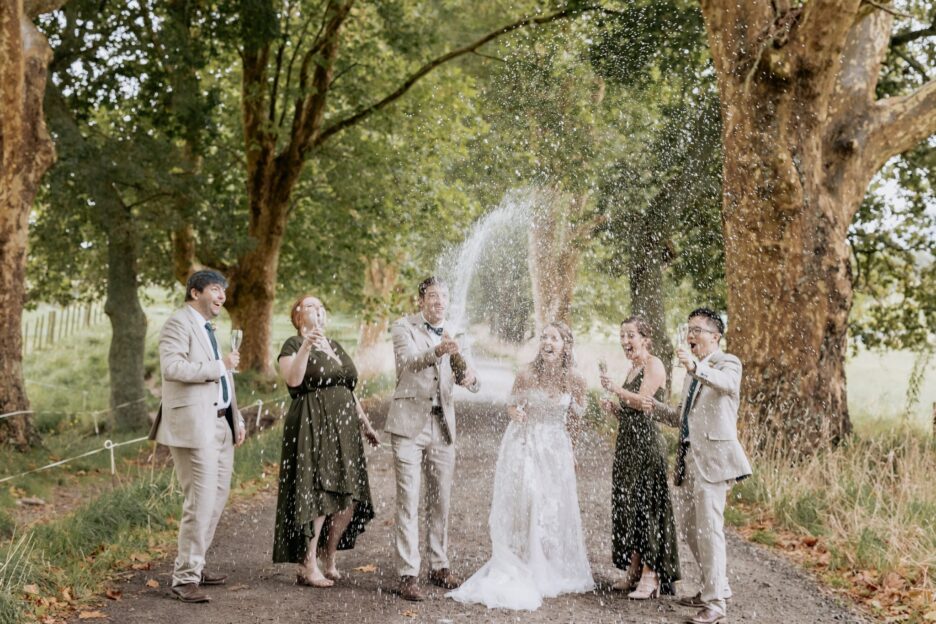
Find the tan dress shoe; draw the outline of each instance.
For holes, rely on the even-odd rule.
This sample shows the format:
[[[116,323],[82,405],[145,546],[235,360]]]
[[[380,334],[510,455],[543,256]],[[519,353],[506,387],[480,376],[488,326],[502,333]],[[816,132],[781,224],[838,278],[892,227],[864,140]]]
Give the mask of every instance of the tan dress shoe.
[[[171,587],[172,594],[180,601],[188,603],[206,603],[211,601],[209,596],[200,591],[198,583],[186,583]]]
[[[218,574],[212,574],[212,573],[203,571],[201,577],[200,585],[208,586],[215,585],[224,585],[228,579],[228,575]]]
[[[716,610],[709,607],[704,607],[694,616],[687,621],[692,624],[715,624],[724,620],[726,615]]]
[[[425,596],[420,588],[416,576],[402,576],[401,578],[399,592],[401,597],[405,600],[416,602],[424,601]]]
[[[450,590],[458,588],[461,585],[462,581],[455,576],[448,568],[443,568],[431,571],[429,574],[429,580],[432,584],[442,588]]]

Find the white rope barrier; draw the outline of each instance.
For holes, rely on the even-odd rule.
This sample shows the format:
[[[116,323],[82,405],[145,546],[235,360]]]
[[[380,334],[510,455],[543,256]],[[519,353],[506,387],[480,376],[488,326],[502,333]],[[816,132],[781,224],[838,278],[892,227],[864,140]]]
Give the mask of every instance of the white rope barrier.
[[[106,451],[110,453],[110,470],[112,475],[116,475],[116,463],[114,449],[123,446],[140,443],[149,439],[147,435],[136,439],[115,443],[109,439],[104,442],[103,447],[91,450],[73,457],[60,460],[38,468],[0,479],[0,484],[8,481],[63,465],[73,461]],[[264,401],[259,400],[243,409],[247,410],[257,405],[258,409],[256,423],[259,426]],[[139,402],[141,399],[116,406],[114,409]],[[279,398],[270,402],[285,404],[285,398]],[[4,417],[21,413],[34,413],[30,411],[25,411],[2,415]],[[103,410],[103,412],[112,410]]]

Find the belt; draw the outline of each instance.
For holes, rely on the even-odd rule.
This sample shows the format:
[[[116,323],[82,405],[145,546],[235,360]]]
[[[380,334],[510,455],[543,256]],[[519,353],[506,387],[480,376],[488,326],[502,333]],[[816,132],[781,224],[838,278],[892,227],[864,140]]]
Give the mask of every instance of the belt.
[[[227,412],[227,408],[223,409],[221,409],[217,411],[217,417],[219,418],[226,417]]]

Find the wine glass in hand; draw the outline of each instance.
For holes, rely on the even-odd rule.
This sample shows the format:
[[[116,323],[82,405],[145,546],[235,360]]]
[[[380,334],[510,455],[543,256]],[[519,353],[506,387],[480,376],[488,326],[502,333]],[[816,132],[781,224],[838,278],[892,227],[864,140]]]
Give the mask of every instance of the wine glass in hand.
[[[231,351],[238,352],[243,340],[243,330],[239,329],[231,329],[230,341]],[[235,368],[230,372],[235,373],[240,372]]]

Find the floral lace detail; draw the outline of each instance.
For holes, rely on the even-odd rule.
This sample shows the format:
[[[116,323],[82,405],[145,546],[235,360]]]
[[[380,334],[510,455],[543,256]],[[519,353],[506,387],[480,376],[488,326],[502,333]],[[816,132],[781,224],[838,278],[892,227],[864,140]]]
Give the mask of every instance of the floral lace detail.
[[[534,610],[540,606],[544,597],[552,597],[564,593],[590,591],[594,586],[585,546],[578,501],[572,447],[566,428],[571,401],[571,395],[552,396],[541,389],[525,391],[514,399],[527,416],[525,422],[511,422],[502,439],[495,474],[493,497],[489,520],[492,549],[492,558],[458,589],[447,595],[461,602],[474,602],[500,608]]]

